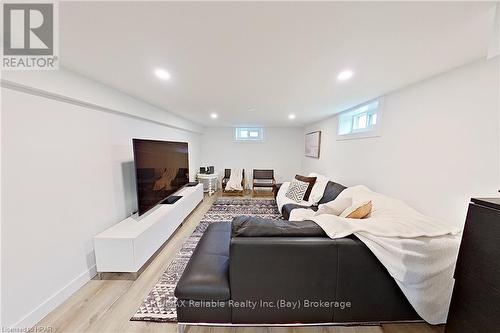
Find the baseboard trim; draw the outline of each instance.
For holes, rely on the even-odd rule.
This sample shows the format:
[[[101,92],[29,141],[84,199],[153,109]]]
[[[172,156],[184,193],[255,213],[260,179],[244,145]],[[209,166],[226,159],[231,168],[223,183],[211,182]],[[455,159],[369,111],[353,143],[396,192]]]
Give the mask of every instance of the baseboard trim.
[[[311,323],[301,323],[279,324],[268,324],[264,323],[260,324],[244,324],[222,323],[207,323],[199,322],[201,323],[180,322],[176,323],[179,325],[192,326],[220,327],[303,327],[326,326],[378,326],[386,324],[404,324],[421,323],[425,323],[425,320],[421,319],[422,320],[407,320],[385,321],[377,321],[355,322],[333,322]]]
[[[10,326],[10,328],[25,329],[30,329],[46,316],[70,297],[74,293],[94,277],[97,273],[95,265],[81,274],[71,281],[58,291],[52,295],[17,322]]]

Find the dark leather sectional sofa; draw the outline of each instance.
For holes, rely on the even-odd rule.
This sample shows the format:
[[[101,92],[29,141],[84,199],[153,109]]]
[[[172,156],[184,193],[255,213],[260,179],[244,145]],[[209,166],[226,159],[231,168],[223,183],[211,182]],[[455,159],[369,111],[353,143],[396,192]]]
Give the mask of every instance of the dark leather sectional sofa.
[[[421,320],[388,272],[367,247],[354,236],[332,240],[312,221],[295,222],[266,220],[256,217],[242,216],[234,219],[232,223],[214,223],[208,227],[193,254],[176,288],[178,322],[188,324],[210,323],[239,324],[284,324],[371,323]],[[341,185],[332,182],[324,192],[332,190],[330,197],[337,196]]]

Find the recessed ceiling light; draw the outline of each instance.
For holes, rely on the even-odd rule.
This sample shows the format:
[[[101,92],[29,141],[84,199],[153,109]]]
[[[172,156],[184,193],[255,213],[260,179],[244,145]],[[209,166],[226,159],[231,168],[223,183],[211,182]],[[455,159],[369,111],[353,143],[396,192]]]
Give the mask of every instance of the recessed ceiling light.
[[[218,117],[217,113],[211,113],[210,116],[212,119],[217,119]]]
[[[344,81],[350,79],[353,75],[354,73],[350,70],[344,70],[338,74],[337,79],[340,81]]]
[[[157,77],[162,80],[169,80],[171,77],[170,73],[164,69],[158,68],[157,70],[156,68],[154,72]]]
[[[295,114],[289,114],[288,117],[288,119],[292,120],[296,118]]]

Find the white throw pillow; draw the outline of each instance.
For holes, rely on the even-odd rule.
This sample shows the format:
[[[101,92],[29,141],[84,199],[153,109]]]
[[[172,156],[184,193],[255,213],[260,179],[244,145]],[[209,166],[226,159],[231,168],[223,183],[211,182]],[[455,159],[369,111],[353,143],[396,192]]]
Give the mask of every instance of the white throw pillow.
[[[316,213],[315,212],[315,216],[323,214],[335,215],[338,216],[348,208],[352,206],[352,198],[348,197],[344,198],[338,198],[329,202],[324,204],[320,204]]]
[[[315,183],[311,191],[308,202],[312,203],[310,204],[315,204],[319,202],[323,196],[326,187],[329,180],[329,178],[323,175],[318,174],[314,173],[310,173],[307,177],[315,177],[317,178]]]
[[[291,183],[286,193],[286,197],[298,203],[302,201],[310,183],[301,181],[294,179]]]

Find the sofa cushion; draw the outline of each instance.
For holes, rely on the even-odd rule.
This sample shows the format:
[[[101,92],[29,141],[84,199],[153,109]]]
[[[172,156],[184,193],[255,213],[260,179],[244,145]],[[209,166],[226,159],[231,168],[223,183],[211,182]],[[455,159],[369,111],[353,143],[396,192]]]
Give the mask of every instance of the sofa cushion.
[[[336,199],[337,197],[346,187],[340,184],[330,181],[329,180],[324,190],[323,196],[322,196],[321,200],[319,200],[318,204],[323,204],[331,201]]]
[[[217,300],[226,301],[230,299],[229,276],[229,247],[231,236],[231,223],[225,222],[214,223],[209,226],[200,240],[189,261],[182,275],[177,284],[175,291],[175,295],[178,299],[191,300]]]
[[[352,198],[348,197],[343,198],[341,197],[337,197],[336,199],[326,203],[322,204],[321,203],[318,207],[317,213],[316,211],[315,216],[323,214],[327,214],[339,216],[343,212],[348,208],[352,206]]]
[[[317,206],[312,206],[312,193],[309,201],[304,201],[297,203],[290,199],[285,196],[289,186],[290,186],[290,182],[284,182],[280,187],[276,197],[276,201],[279,209],[284,219],[288,220],[290,216],[291,210],[298,208],[309,208],[317,212]],[[346,187],[340,184],[330,181],[326,183],[322,197],[319,201],[319,204],[323,204],[331,201],[337,198],[337,197]],[[312,175],[318,175],[316,174],[309,174]],[[317,181],[315,185],[316,187]],[[314,186],[313,189],[314,192]]]
[[[283,204],[282,210],[281,212],[283,217],[285,220],[289,220],[290,216],[292,210],[299,208],[312,209],[310,210],[317,211],[318,207],[316,206],[305,206],[297,204],[285,204],[284,206]]]
[[[315,173],[311,173],[307,176],[310,177],[315,177],[317,178],[315,183],[311,191],[308,202],[312,205],[316,205],[322,198],[324,194],[325,188],[327,185],[329,181],[328,177]]]

